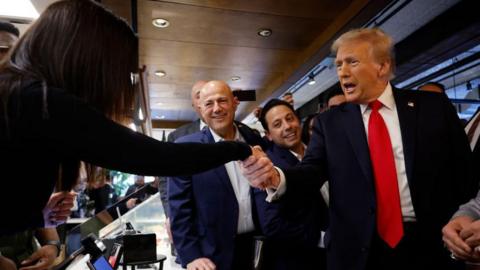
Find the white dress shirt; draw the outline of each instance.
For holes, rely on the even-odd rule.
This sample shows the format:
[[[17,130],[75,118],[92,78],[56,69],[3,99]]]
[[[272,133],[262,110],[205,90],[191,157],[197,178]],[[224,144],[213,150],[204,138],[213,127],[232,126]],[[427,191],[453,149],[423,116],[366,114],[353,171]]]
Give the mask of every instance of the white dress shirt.
[[[200,131],[202,131],[204,127],[208,126],[207,125],[201,118],[200,121],[199,125]]]
[[[406,172],[402,138],[396,105],[393,95],[392,89],[389,83],[378,99],[383,105],[379,110],[379,112],[383,119],[387,127],[392,146],[397,174],[398,187],[400,196],[401,205],[403,220],[406,221],[415,221],[415,216],[409,187]],[[368,105],[360,104],[365,130],[368,139],[368,122],[370,117],[371,111]]]
[[[252,216],[252,209],[250,193],[250,186],[248,181],[243,175],[241,171],[239,162],[235,161],[231,161],[224,165],[228,175],[237,200],[239,208],[239,213],[237,231],[238,234],[250,232],[255,229]],[[236,126],[235,127],[235,141],[245,142],[241,135]],[[217,134],[210,128],[210,130],[215,141],[215,142],[224,141],[222,137]]]
[[[415,221],[416,219],[411,198],[410,188],[409,187],[406,172],[402,138],[396,105],[394,99],[391,85],[389,83],[382,94],[378,99],[383,105],[379,110],[380,113],[387,127],[391,140],[397,174],[397,178],[400,197],[403,221]],[[267,189],[267,201],[275,200],[285,192],[287,187],[284,173],[279,168],[275,168],[279,171],[280,177],[280,183],[277,190]],[[361,104],[360,106],[365,130],[368,138],[368,123],[371,113],[371,109],[366,104]]]

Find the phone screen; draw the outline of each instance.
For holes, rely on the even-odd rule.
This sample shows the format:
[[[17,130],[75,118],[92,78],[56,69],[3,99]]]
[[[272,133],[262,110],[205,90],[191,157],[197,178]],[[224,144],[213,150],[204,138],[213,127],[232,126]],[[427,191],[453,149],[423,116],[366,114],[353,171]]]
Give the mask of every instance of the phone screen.
[[[93,264],[95,270],[113,270],[112,266],[109,263],[104,256],[100,256]]]

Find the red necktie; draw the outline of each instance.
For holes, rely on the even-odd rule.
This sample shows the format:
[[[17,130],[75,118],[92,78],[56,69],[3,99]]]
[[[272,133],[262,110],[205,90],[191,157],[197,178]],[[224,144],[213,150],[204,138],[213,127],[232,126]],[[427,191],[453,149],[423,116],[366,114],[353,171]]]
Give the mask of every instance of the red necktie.
[[[394,248],[399,242],[403,235],[403,229],[401,208],[396,169],[395,164],[390,137],[387,128],[383,119],[379,112],[382,104],[377,100],[369,104],[370,108],[372,109],[368,125],[368,139],[370,154],[374,175],[376,192],[377,226],[378,234],[390,247]]]

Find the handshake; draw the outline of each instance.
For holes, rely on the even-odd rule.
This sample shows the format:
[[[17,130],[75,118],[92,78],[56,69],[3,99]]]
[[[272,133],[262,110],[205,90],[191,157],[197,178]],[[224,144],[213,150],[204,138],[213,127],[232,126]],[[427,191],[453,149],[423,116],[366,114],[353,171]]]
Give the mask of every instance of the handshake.
[[[445,247],[449,249],[451,253],[451,257],[454,259],[459,259],[467,261],[476,262],[480,262],[480,220],[475,221],[475,220],[468,216],[457,216],[450,221],[442,230]]]
[[[243,161],[240,162],[243,174],[248,180],[251,186],[264,190],[268,188],[276,189],[280,182],[280,177],[279,173],[271,161],[258,145],[257,146],[252,147],[252,155]]]

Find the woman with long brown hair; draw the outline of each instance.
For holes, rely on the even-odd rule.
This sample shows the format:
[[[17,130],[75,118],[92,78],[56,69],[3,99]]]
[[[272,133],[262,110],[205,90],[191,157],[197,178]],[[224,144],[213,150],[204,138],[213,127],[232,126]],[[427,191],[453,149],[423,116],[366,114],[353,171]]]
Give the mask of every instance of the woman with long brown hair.
[[[42,226],[42,210],[54,188],[56,182],[59,178],[67,189],[76,181],[80,161],[102,167],[140,175],[186,175],[212,168],[233,160],[246,159],[252,152],[246,144],[231,142],[211,144],[177,144],[160,142],[130,130],[119,124],[131,113],[134,91],[131,81],[131,74],[137,70],[136,52],[138,48],[138,40],[128,24],[95,2],[88,0],[69,0],[53,3],[20,39],[8,58],[0,67],[0,170],[1,174],[0,205],[1,212],[0,235],[10,235],[34,227]],[[12,193],[17,199],[11,201]]]

